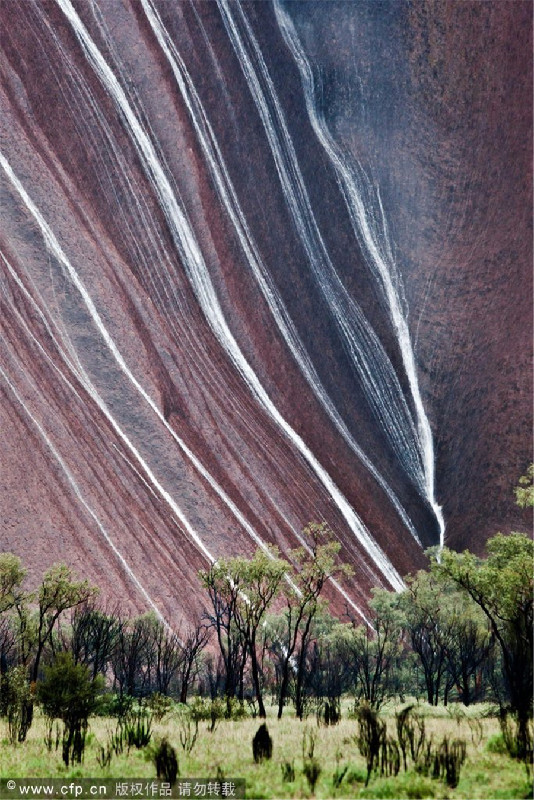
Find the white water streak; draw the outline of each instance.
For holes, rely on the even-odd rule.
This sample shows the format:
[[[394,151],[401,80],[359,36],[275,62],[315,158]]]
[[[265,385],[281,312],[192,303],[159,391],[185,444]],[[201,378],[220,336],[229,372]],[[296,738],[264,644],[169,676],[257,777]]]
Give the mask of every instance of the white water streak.
[[[344,154],[331,135],[324,118],[314,101],[316,93],[313,72],[292,21],[279,0],[274,0],[275,13],[282,34],[294,57],[300,72],[308,114],[315,133],[333,165],[347,205],[355,234],[366,252],[368,264],[382,291],[397,338],[416,413],[417,425],[422,452],[427,497],[438,521],[442,545],[445,526],[442,511],[435,498],[435,461],[432,432],[424,407],[418,381],[416,364],[407,320],[402,308],[398,288],[400,281],[393,258],[383,210],[378,192],[379,221],[372,225],[372,218],[363,200],[365,193],[365,185],[370,183],[361,165]]]
[[[268,396],[237,344],[225,320],[201,252],[185,213],[178,203],[152,143],[133,111],[118,81],[99,51],[69,0],[56,0],[72,27],[91,65],[116,105],[136,147],[139,156],[164,212],[175,243],[199,303],[210,326],[246,383],[249,389],[308,463],[336,504],[361,545],[392,586],[401,590],[403,583],[401,577],[368,532],[365,526],[327,473],[299,436],[283,418]],[[128,369],[104,327],[88,295],[83,288],[86,302],[106,341],[118,362],[165,424],[166,422],[155,405]],[[243,525],[259,544],[261,540],[228,497],[225,502],[241,517]],[[213,481],[202,467],[207,480],[213,485]],[[222,489],[217,492],[223,497]],[[76,275],[77,283],[81,283]]]
[[[153,610],[161,622],[168,628],[170,627],[155,603],[132,570],[95,513],[85,500],[75,479],[61,455],[54,445],[44,429],[32,414],[17,391],[5,372],[0,365],[0,374],[16,399],[30,419],[63,471],[76,497],[87,513],[91,517],[128,576],[135,585],[147,603]]]
[[[183,526],[207,560],[212,564],[215,560],[191,526],[170,494],[164,489],[138,451],[130,441],[109,410],[79,361],[77,368],[69,361],[38,306],[29,294],[11,266],[8,265],[10,271],[46,325],[61,356],[107,419],[119,437],[138,462],[159,494],[169,505],[179,524]],[[89,301],[89,305],[84,294],[81,294],[92,317],[110,350],[118,352],[114,344],[110,347],[106,337],[112,342],[98,315],[90,298],[67,260],[54,235],[14,174],[4,156],[0,152],[0,164],[19,193],[26,206],[39,226],[44,237],[46,246],[63,267],[73,271],[76,280],[70,275],[77,289],[82,293],[82,288]],[[141,386],[137,385],[138,390],[148,398]],[[91,306],[98,319],[98,323],[91,311]],[[135,386],[136,379],[130,374],[132,378]],[[4,261],[7,265],[6,258],[2,255]],[[121,367],[121,363],[116,359]]]

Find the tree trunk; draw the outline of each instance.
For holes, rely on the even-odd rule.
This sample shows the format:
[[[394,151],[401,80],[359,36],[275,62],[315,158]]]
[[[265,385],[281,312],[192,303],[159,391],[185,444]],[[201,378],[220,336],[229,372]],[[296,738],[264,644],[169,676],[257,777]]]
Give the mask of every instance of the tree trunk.
[[[279,694],[278,709],[278,719],[281,719],[282,715],[288,688],[289,682],[289,659],[286,659],[283,665],[283,668]]]
[[[259,668],[257,660],[255,641],[252,641],[250,649],[251,655],[252,677],[257,700],[258,702],[258,713],[260,718],[266,718],[266,712],[262,697],[261,685],[260,684]]]
[[[180,703],[187,704],[187,695],[189,686],[190,674],[190,667],[188,666],[185,671],[182,677],[180,693]]]

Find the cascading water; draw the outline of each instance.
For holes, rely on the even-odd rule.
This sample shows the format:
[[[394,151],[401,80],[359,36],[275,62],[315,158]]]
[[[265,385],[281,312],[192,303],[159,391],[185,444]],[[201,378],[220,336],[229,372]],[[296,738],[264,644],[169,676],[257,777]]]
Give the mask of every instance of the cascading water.
[[[237,54],[266,132],[293,221],[305,248],[311,268],[330,308],[370,404],[401,464],[423,496],[427,496],[429,483],[425,449],[420,440],[420,432],[425,428],[415,424],[405,399],[397,376],[379,339],[356,303],[344,287],[329,256],[315,219],[282,110],[259,47],[241,6],[218,0],[219,8],[229,36]]]
[[[444,543],[445,523],[442,511],[435,498],[435,462],[432,432],[424,407],[418,382],[416,365],[408,326],[401,302],[402,281],[394,262],[379,195],[376,191],[377,201],[370,210],[364,203],[363,196],[369,204],[373,195],[372,186],[361,165],[353,159],[337,145],[328,128],[319,104],[319,94],[316,90],[313,72],[291,19],[280,0],[274,0],[274,6],[280,29],[294,57],[300,71],[308,113],[315,133],[332,162],[345,198],[355,233],[365,252],[367,263],[383,294],[397,338],[415,409],[419,446],[423,468],[425,492],[439,525],[441,548]]]
[[[200,249],[186,215],[178,203],[151,141],[133,111],[120,84],[101,55],[69,0],[55,0],[72,26],[90,62],[115,103],[122,117],[164,212],[176,245],[199,303],[211,327],[250,389],[284,432],[299,450],[330,494],[359,541],[391,584],[397,588],[402,586],[401,578],[369,534],[364,525],[324,469],[304,443],[282,417],[266,393],[241,351],[226,323],[212,284]]]

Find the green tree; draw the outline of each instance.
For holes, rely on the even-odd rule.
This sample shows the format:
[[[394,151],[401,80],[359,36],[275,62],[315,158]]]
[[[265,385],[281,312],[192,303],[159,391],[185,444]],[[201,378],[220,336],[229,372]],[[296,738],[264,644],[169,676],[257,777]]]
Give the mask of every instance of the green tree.
[[[395,671],[402,651],[402,635],[404,619],[397,594],[375,588],[370,605],[370,619],[368,623],[356,625],[339,624],[337,628],[346,660],[350,665],[356,692],[359,697],[364,699],[371,708],[378,710],[384,701],[396,691],[397,683]]]
[[[533,686],[533,608],[532,603],[533,581],[533,558],[534,552],[532,540],[523,534],[513,533],[509,535],[498,534],[487,542],[488,557],[483,561],[468,551],[456,553],[444,548],[439,562],[435,561],[432,566],[433,575],[448,578],[471,597],[487,618],[493,635],[501,651],[503,675],[507,692],[510,711],[517,723],[517,738],[520,755],[524,756],[529,746],[529,722],[532,718]]]
[[[21,586],[26,574],[26,569],[23,568],[20,558],[10,553],[0,553],[0,613],[4,613],[14,607],[22,600],[23,594]]]
[[[333,577],[351,574],[351,567],[336,560],[341,546],[334,538],[333,531],[324,523],[311,523],[302,530],[308,545],[291,551],[291,558],[296,566],[296,574],[286,590],[286,608],[284,614],[284,626],[279,643],[280,653],[280,683],[278,705],[278,718],[281,718],[287,696],[292,670],[294,673],[296,714],[301,720],[304,714],[303,689],[307,652],[312,633],[312,624],[320,607],[320,597],[327,581]]]
[[[324,613],[318,612],[314,621],[313,640],[310,649],[312,654],[307,663],[306,691],[313,694],[317,701],[317,713],[325,720],[326,724],[335,724],[339,718],[342,694],[351,688],[350,664],[346,656],[344,643],[338,629],[350,627],[348,625],[339,623],[336,618],[332,617],[325,604]]]
[[[18,644],[14,632],[10,613],[12,609],[25,603],[25,595],[22,586],[26,573],[19,558],[11,553],[0,553],[0,713],[4,713],[12,698],[9,681],[7,675],[9,656],[15,651]]]
[[[238,652],[247,654],[250,658],[253,684],[260,715],[263,719],[266,715],[262,694],[258,653],[258,630],[270,605],[277,593],[288,567],[287,563],[278,557],[277,548],[272,548],[268,553],[261,549],[256,550],[252,559],[241,557],[222,559],[217,562],[207,571],[201,573],[201,580],[210,593],[214,614],[214,626],[216,627],[221,653],[227,664],[227,674],[230,667],[229,660],[232,644],[229,634],[231,628],[237,636],[239,643]]]
[[[2,714],[7,718],[9,739],[11,744],[24,741],[31,723],[31,719],[28,714],[28,710],[31,706],[31,687],[29,682],[26,668],[20,665],[9,668],[2,676],[2,697],[1,708]]]
[[[64,564],[56,564],[45,573],[42,583],[37,592],[38,607],[37,611],[35,655],[31,675],[32,681],[37,681],[41,659],[44,647],[50,640],[55,626],[61,614],[65,611],[87,602],[98,593],[98,589],[90,585],[87,580],[79,581],[74,580],[71,569]]]
[[[483,665],[487,663],[493,650],[493,638],[486,618],[478,606],[466,595],[457,591],[449,599],[449,608],[452,615],[453,624],[451,628],[451,643],[446,655],[448,679],[447,686],[456,686],[462,703],[467,707],[476,699],[481,689],[477,685]]]
[[[422,668],[428,702],[432,705],[438,704],[447,669],[447,655],[453,649],[455,620],[453,602],[444,585],[443,581],[421,569],[415,576],[409,576],[406,580],[407,587],[400,597],[400,604],[405,616],[405,626],[410,638],[411,648],[418,658]]]
[[[45,666],[43,679],[37,685],[37,698],[49,720],[61,719],[64,723],[62,757],[67,767],[72,762],[82,760],[89,717],[96,709],[103,682],[101,678],[92,681],[88,667],[82,664],[75,664],[72,655],[66,652],[59,652],[51,666]]]

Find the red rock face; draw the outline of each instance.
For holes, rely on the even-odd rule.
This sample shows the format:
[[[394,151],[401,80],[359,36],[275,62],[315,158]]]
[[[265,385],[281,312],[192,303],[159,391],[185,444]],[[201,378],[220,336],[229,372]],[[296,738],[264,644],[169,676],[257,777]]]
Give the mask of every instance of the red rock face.
[[[423,548],[440,541],[438,504],[443,507],[446,543],[481,551],[488,534],[529,524],[512,502],[512,487],[529,461],[531,310],[530,14],[528,3],[381,4],[382,14],[365,4],[266,4],[107,2],[91,4],[59,2],[1,3],[1,314],[1,546],[22,556],[35,583],[46,566],[63,560],[133,611],[153,607],[174,625],[200,611],[204,601],[195,573],[212,559],[275,543],[283,553],[300,543],[300,529],[311,520],[326,520],[335,532],[355,576],[329,592],[336,611],[351,603],[364,610],[370,586],[399,587],[401,576],[425,564]]]

